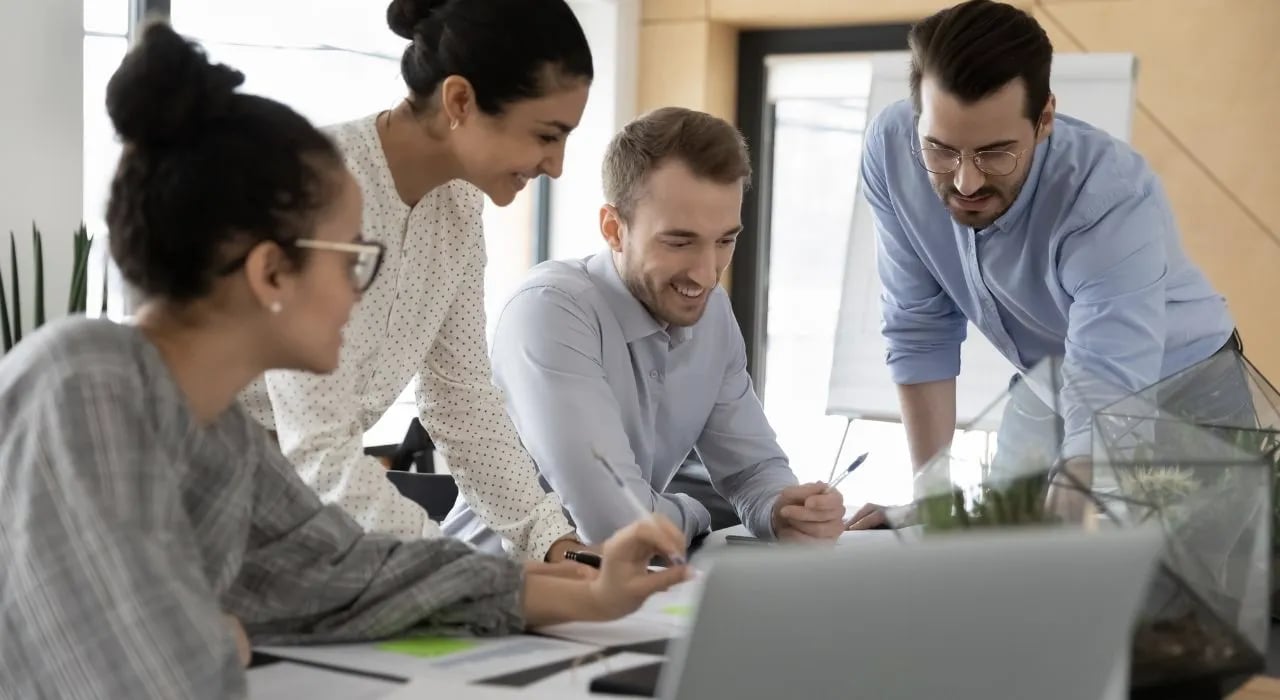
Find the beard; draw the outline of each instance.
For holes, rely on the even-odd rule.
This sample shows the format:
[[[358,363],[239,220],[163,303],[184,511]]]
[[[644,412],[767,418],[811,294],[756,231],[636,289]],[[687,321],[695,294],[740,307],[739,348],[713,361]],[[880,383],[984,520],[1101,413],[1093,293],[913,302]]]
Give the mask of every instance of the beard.
[[[967,198],[968,200],[987,198],[979,203],[968,202],[955,187],[953,179],[944,178],[931,178],[930,184],[956,222],[979,230],[989,226],[1006,213],[1016,200],[1024,186],[1034,164],[1033,159],[1027,158],[1027,167],[1016,182],[995,184],[989,181]]]
[[[647,276],[637,270],[623,270],[621,274],[625,285],[636,299],[644,306],[655,319],[671,326],[693,326],[701,319],[714,288],[704,288],[686,277],[669,278],[658,278]],[[700,296],[693,298],[686,297],[674,288],[678,286],[688,288],[701,288],[702,292]]]

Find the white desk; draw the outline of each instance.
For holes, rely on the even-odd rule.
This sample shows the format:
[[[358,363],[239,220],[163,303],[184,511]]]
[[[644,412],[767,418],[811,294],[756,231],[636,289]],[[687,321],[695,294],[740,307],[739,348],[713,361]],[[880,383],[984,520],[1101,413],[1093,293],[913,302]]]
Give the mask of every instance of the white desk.
[[[542,628],[539,633],[480,640],[467,640],[455,651],[435,649],[435,655],[404,653],[380,648],[380,643],[294,647],[267,647],[256,650],[282,660],[248,670],[251,700],[281,697],[305,697],[309,700],[324,700],[355,697],[361,700],[408,697],[411,689],[421,691],[418,697],[480,698],[527,697],[579,697],[617,697],[588,693],[591,680],[601,675],[660,660],[663,656],[617,648],[668,640],[683,634],[691,621],[701,583],[693,580],[650,598],[639,611],[623,619],[605,623],[575,623]],[[516,687],[490,685],[479,682],[526,674],[535,678]]]

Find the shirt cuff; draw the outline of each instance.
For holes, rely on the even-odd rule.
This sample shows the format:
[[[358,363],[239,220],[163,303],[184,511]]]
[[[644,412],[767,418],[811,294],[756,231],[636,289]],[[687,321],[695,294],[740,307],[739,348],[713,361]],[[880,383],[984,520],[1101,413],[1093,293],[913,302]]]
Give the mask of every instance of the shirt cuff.
[[[665,495],[674,497],[681,503],[681,510],[684,515],[684,529],[687,544],[697,536],[705,532],[709,532],[711,528],[711,516],[706,507],[700,502],[687,494],[679,493]]]
[[[960,344],[934,350],[919,352],[907,352],[890,350],[887,354],[886,361],[893,381],[901,386],[953,379],[959,375],[961,363]]]
[[[559,499],[554,493],[548,493],[536,506],[533,513],[534,523],[523,548],[517,545],[512,553],[516,558],[526,561],[539,562],[544,561],[552,545],[569,534],[576,538],[580,537],[565,515]]]
[[[1067,434],[1064,439],[1061,452],[1061,457],[1066,460],[1078,457],[1092,457],[1092,431],[1086,427],[1085,429],[1078,429]]]

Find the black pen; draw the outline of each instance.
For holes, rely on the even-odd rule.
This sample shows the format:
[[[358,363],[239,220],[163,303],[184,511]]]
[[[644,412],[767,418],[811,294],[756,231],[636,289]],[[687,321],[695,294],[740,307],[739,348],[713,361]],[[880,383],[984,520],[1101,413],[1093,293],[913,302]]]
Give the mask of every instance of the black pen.
[[[566,551],[564,555],[566,560],[574,561],[598,569],[602,566],[602,558],[598,555],[588,552],[570,551]]]

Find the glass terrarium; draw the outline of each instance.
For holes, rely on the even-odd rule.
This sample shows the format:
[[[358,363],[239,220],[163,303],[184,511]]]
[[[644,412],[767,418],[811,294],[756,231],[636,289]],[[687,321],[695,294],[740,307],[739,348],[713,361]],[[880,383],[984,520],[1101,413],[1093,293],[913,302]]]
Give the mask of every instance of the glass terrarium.
[[[1239,352],[1227,349],[1146,389],[1103,409],[1102,413],[1111,415],[1140,414],[1154,406],[1163,415],[1175,416],[1192,423],[1233,444],[1242,451],[1260,458],[1271,468],[1272,480],[1270,485],[1272,513],[1271,534],[1272,555],[1270,612],[1273,617],[1280,615],[1280,393],[1253,364]]]
[[[1191,688],[1209,689],[1204,697],[1216,697],[1240,676],[1262,669],[1267,640],[1272,475],[1254,446],[1262,437],[1256,428],[1204,427],[1160,404],[1160,393],[1116,398],[1115,389],[1097,381],[1064,381],[1061,361],[1048,361],[1027,374],[985,412],[976,427],[995,431],[995,447],[981,460],[963,460],[944,450],[916,474],[913,506],[892,512],[895,527],[912,526],[926,537],[933,533],[989,527],[1075,527],[1091,529],[1156,525],[1166,534],[1166,547],[1138,619],[1130,655],[1130,681],[1135,697],[1198,697]],[[1073,444],[1061,417],[1084,410],[1091,416],[1090,454],[1065,457],[1063,444]]]
[[[1097,508],[1087,482],[1058,470],[1066,434],[1062,417],[1071,409],[1064,400],[1061,361],[1051,358],[1011,383],[1007,392],[985,409],[966,429],[988,431],[988,451],[980,457],[965,457],[945,449],[927,463],[914,475],[912,508],[890,510],[889,516],[896,526],[914,526],[923,534],[983,527],[1068,524],[1072,511],[1089,510],[1096,518]],[[1073,397],[1074,408],[1085,407],[1091,412],[1095,404],[1082,397]]]

